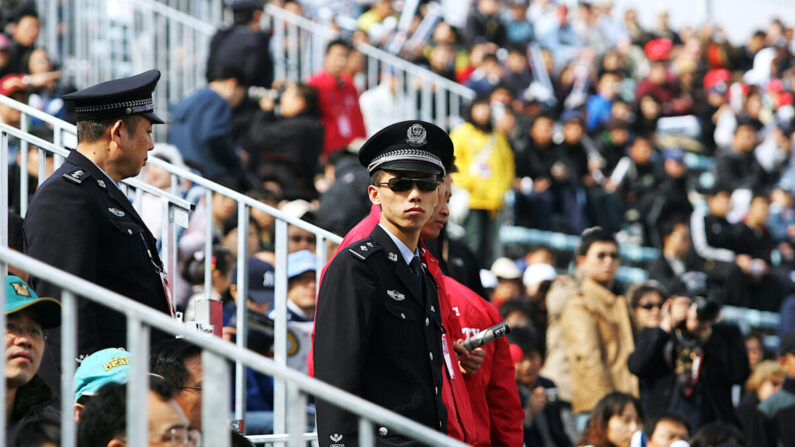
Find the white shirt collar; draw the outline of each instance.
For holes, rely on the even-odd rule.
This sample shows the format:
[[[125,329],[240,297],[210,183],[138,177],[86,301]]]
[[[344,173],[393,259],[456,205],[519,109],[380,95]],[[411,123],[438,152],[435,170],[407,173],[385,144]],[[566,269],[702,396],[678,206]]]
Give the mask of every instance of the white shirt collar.
[[[386,232],[395,244],[403,257],[407,265],[411,262],[414,257],[419,255],[418,251],[412,252],[398,237],[393,234],[384,226],[379,223],[378,225]]]

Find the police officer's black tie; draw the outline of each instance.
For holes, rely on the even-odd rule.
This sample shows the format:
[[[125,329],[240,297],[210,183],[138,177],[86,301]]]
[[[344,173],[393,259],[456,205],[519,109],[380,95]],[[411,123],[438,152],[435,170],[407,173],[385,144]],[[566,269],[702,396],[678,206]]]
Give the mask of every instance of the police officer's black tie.
[[[422,269],[420,261],[419,256],[415,255],[409,265],[410,270],[415,283],[415,289],[419,294],[419,296],[422,296],[423,286],[423,278]]]

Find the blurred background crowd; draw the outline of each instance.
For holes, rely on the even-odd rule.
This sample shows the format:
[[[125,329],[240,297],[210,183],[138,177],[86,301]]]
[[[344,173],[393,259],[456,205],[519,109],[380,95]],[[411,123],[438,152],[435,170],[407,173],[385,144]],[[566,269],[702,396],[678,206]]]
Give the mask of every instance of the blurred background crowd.
[[[323,69],[298,83],[274,78],[270,31],[262,28],[262,3],[253,0],[232,3],[233,25],[219,29],[209,48],[206,85],[171,105],[167,136],[149,155],[182,166],[291,215],[343,235],[370,212],[367,171],[358,164],[357,151],[365,139],[391,122],[413,118],[395,93],[399,80],[387,70],[380,73],[379,85],[361,92],[357,87],[368,68],[358,42],[382,48],[475,92],[475,98],[461,105],[463,120],[448,123],[456,157],[447,226],[435,244],[449,274],[492,302],[513,329],[512,352],[524,408],[527,445],[572,445],[580,439],[598,446],[612,418],[632,406],[636,426],[645,412],[649,438],[665,420],[689,438],[702,428],[737,437],[722,441],[753,445],[757,405],[794,378],[791,332],[795,329],[795,156],[792,152],[795,125],[793,18],[775,19],[734,45],[715,22],[674,30],[662,9],[651,27],[640,26],[635,9],[618,10],[608,1],[472,0],[466,9],[462,27],[445,22],[436,3],[385,0],[340,3],[333,22],[319,1],[272,1],[277,7],[329,25],[341,34],[325,48]],[[224,337],[233,339],[237,290],[236,257],[248,256],[250,277],[263,279],[249,286],[250,347],[267,355],[272,345],[274,219],[252,208],[247,253],[238,253],[235,201],[216,193],[207,207],[203,189],[179,183],[180,194],[198,205],[180,239],[175,299],[189,321],[194,300],[204,295],[204,264],[212,262],[212,295],[224,300]],[[0,93],[66,120],[74,118],[60,97],[75,89],[59,81],[61,73],[46,48],[37,46],[39,14],[32,3],[4,1],[0,4]],[[303,372],[315,310],[314,234],[290,225],[288,275],[292,365]],[[744,332],[719,319],[721,305],[779,313],[780,328],[763,334]],[[499,230],[509,225],[579,237],[575,250],[548,243],[502,244]],[[33,148],[10,159],[10,206],[19,213],[20,159],[27,156],[31,195],[37,183],[39,153]],[[272,382],[251,372],[248,409],[262,412],[261,431],[268,432]],[[47,137],[53,132],[35,119],[21,124],[19,112],[0,104],[0,121]],[[163,219],[160,201],[143,198],[141,215],[157,236]],[[173,185],[169,173],[149,164],[141,178],[166,190]],[[654,247],[650,259],[619,259],[629,246]],[[645,271],[646,281],[635,281],[619,275],[621,262]],[[212,260],[203,256],[208,208],[212,210]],[[410,5],[417,7],[406,34],[400,31],[401,12]],[[431,107],[450,110],[450,98],[434,95]],[[775,335],[781,335],[780,362],[769,361],[776,356]],[[609,358],[589,359],[596,352],[610,352]]]

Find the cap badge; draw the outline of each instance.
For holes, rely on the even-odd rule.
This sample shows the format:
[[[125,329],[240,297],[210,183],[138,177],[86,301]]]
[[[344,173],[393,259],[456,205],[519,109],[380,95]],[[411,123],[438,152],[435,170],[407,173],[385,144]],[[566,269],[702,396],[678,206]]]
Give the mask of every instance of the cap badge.
[[[415,123],[408,128],[406,142],[411,145],[416,147],[421,146],[426,144],[426,137],[427,133],[425,129],[422,125]]]
[[[336,434],[331,434],[329,437],[333,444],[330,444],[330,447],[344,447],[345,444],[339,442],[343,440],[343,435],[338,433],[334,433]]]
[[[26,284],[19,282],[12,282],[11,285],[14,289],[15,293],[20,296],[27,297],[31,297],[30,292]]]
[[[118,217],[122,217],[126,215],[125,214],[123,211],[116,208],[110,207],[112,208],[108,208],[109,212]]]
[[[396,290],[388,290],[387,293],[389,297],[396,301],[403,301],[405,298],[405,294],[401,293]]]

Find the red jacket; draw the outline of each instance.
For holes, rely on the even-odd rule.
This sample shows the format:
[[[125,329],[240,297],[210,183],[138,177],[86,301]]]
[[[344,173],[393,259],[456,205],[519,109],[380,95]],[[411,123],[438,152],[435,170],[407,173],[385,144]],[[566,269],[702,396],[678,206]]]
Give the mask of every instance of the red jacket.
[[[449,436],[467,443],[477,445],[475,437],[475,422],[467,389],[467,385],[455,359],[455,352],[453,346],[454,338],[449,335],[446,339],[448,351],[452,357],[453,371],[453,379],[446,372],[448,368],[444,368],[442,393],[442,397],[448,412],[447,431]],[[444,328],[447,334],[461,334],[461,329],[457,320],[452,311],[452,307],[448,301],[448,297],[444,292],[443,280],[438,262],[420,241],[421,256],[439,287],[439,299]],[[380,220],[380,207],[373,205],[369,214],[346,234],[335,255],[353,242],[368,237]],[[312,346],[307,358],[307,364],[310,376],[314,376],[314,362],[313,358],[314,328],[312,334]],[[328,263],[321,274],[321,281],[326,270]]]
[[[477,439],[481,442],[485,437],[485,442],[475,445],[482,446],[521,446],[523,442],[523,421],[525,415],[521,405],[515,380],[514,367],[507,339],[502,338],[483,347],[486,351],[485,361],[474,375],[465,378],[476,423]],[[454,298],[451,303],[453,314],[459,317],[462,331],[456,338],[465,339],[504,320],[492,305],[470,289],[447,275],[443,279],[447,295]]]
[[[318,107],[321,121],[325,130],[323,153],[325,155],[345,147],[356,138],[366,138],[367,134],[358,99],[358,93],[350,76],[343,73],[339,79],[329,74],[324,69],[309,78],[308,84],[315,88],[318,93]]]

